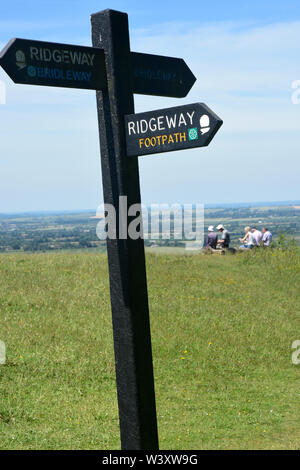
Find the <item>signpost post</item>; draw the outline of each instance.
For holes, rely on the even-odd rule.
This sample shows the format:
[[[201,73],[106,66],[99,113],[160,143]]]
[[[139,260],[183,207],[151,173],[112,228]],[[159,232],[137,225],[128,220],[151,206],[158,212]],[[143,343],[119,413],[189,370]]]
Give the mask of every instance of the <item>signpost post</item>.
[[[222,124],[221,120],[204,104],[199,103],[138,114],[134,114],[133,93],[177,97],[186,96],[196,79],[182,59],[131,52],[130,46],[127,14],[111,10],[106,10],[91,16],[93,47],[87,47],[21,39],[12,39],[0,54],[0,64],[15,83],[90,89],[96,90],[99,126],[104,203],[113,205],[116,216],[116,237],[107,238],[111,300],[121,440],[122,450],[158,450],[158,439],[147,288],[143,237],[135,239],[129,237],[128,230],[130,223],[137,216],[136,212],[129,217],[128,208],[137,207],[140,213],[141,207],[138,156],[208,145]]]
[[[158,441],[151,345],[144,247],[143,238],[133,240],[129,238],[127,228],[130,220],[125,224],[126,232],[120,237],[121,217],[127,218],[127,208],[120,207],[120,196],[126,196],[128,205],[141,204],[138,162],[137,158],[127,159],[124,123],[124,115],[134,113],[131,67],[131,63],[127,14],[110,10],[106,10],[91,16],[93,46],[101,48],[105,50],[108,89],[97,92],[97,103],[99,122],[104,203],[113,205],[117,216],[116,224],[117,238],[113,239],[107,238],[112,313],[121,438],[122,449],[131,450],[145,449],[153,450],[158,449]]]

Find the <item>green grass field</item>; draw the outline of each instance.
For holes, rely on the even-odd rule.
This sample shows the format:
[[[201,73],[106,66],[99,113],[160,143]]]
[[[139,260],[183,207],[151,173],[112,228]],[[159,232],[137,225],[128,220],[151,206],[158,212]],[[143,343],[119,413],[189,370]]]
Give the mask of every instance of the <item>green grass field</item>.
[[[292,364],[292,342],[300,338],[299,317],[300,256],[296,248],[287,251],[263,250],[234,256],[168,255],[147,254],[147,268],[160,445],[161,449],[300,449],[299,366]],[[21,254],[0,256],[0,339],[7,344],[7,364],[0,366],[0,449],[115,449],[120,448],[107,264],[106,254],[84,253],[55,253],[51,254]]]

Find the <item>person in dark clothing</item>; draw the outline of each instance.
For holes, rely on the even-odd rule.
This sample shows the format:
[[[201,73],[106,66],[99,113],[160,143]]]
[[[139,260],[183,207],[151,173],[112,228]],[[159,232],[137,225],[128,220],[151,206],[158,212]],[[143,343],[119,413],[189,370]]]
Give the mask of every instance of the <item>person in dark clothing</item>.
[[[214,227],[213,226],[209,226],[208,229],[208,233],[206,239],[206,248],[209,249],[215,249],[217,248],[218,236],[214,231]]]
[[[221,248],[229,248],[230,240],[230,235],[229,233],[222,224],[220,224],[217,226],[217,230],[221,232],[221,240],[218,241],[218,247]]]

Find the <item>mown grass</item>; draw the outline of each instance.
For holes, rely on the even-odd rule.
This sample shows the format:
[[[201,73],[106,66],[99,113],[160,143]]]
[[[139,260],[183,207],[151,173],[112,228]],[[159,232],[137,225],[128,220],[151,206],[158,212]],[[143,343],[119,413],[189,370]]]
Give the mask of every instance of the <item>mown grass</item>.
[[[300,366],[293,365],[291,359],[293,340],[300,339],[299,316],[299,301],[300,259],[298,249],[260,250],[235,256],[205,256],[147,255],[147,267],[160,445],[161,449],[300,449],[299,416],[299,383]],[[107,265],[105,254],[79,253],[0,255],[0,337],[7,345],[7,364],[0,367],[0,449],[114,449],[120,447]]]

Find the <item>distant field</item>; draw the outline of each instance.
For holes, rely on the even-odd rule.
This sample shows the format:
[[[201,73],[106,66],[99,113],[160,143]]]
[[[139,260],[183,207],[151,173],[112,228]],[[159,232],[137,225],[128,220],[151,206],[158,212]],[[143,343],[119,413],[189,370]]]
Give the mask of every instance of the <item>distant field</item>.
[[[0,214],[0,252],[10,253],[15,252],[54,252],[64,250],[84,250],[89,251],[98,250],[104,252],[106,248],[106,242],[97,238],[96,229],[99,219],[95,218],[95,212],[78,213],[36,214],[16,214],[8,215]],[[249,225],[261,228],[265,225],[272,231],[275,242],[281,233],[285,233],[294,238],[300,245],[300,212],[296,205],[282,205],[281,206],[251,207],[231,207],[206,208],[204,228],[205,234],[209,225],[224,224],[230,233],[233,246],[239,246],[239,239],[244,233],[244,227]],[[146,247],[153,244],[165,247],[184,247],[185,239],[175,241],[161,232],[160,239],[155,239],[154,233],[152,233],[153,240],[145,240]]]
[[[147,254],[147,267],[160,445],[161,449],[300,449],[299,409],[300,365],[291,364],[292,342],[300,338],[299,318],[300,296],[300,258],[298,249],[284,250],[264,250],[232,256],[196,255],[163,255]],[[120,447],[119,436],[110,307],[106,255],[97,253],[61,253],[45,254],[0,254],[0,337],[7,345],[7,365],[0,367],[0,449],[115,449]]]

